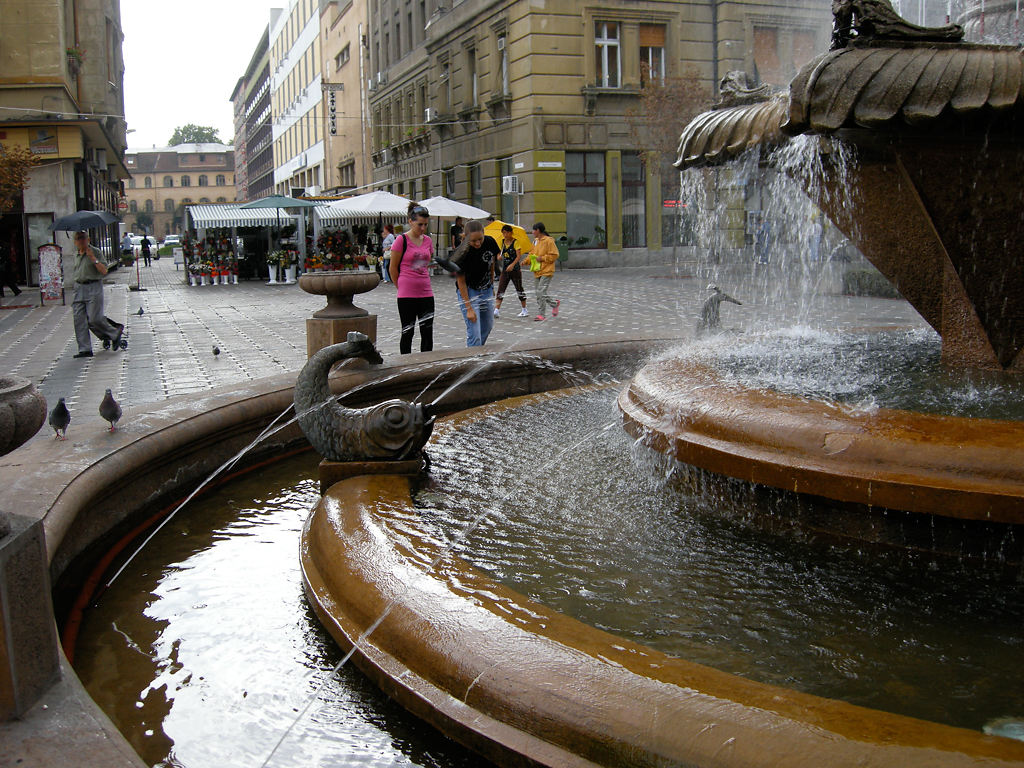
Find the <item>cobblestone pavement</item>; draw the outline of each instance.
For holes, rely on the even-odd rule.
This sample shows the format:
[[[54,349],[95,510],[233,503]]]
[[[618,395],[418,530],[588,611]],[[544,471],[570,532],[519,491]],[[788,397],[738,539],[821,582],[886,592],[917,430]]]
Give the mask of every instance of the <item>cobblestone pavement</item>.
[[[26,290],[19,296],[0,299],[0,371],[33,380],[51,405],[62,395],[72,409],[92,415],[109,386],[124,406],[137,406],[216,387],[300,369],[306,360],[305,320],[325,304],[322,298],[304,293],[297,285],[269,285],[261,281],[244,281],[237,285],[190,287],[170,259],[164,258],[138,270],[144,291],[133,290],[137,270],[121,268],[105,279],[106,315],[126,325],[129,347],[122,352],[104,351],[94,338],[94,358],[76,359],[70,290],[65,305],[49,302],[40,308],[38,290]],[[562,300],[561,314],[542,323],[533,321],[532,276],[526,275],[530,318],[515,317],[521,306],[511,289],[485,349],[495,351],[558,338],[570,342],[590,337],[628,336],[644,332],[692,337],[710,277],[693,262],[634,269],[561,270],[552,281],[552,295]],[[797,316],[796,290],[777,287],[786,280],[749,280],[743,292],[735,288],[746,266],[713,276],[745,303],[741,306],[722,305],[723,328],[737,332],[761,327],[771,318]],[[914,310],[904,301],[847,297],[827,294],[811,299],[806,316],[827,327],[859,325],[924,325]],[[455,299],[455,283],[448,275],[433,278],[436,301],[435,350],[464,347],[465,327]],[[378,315],[378,348],[392,363],[397,356],[399,328],[393,285],[385,284],[355,298],[356,304]],[[222,352],[216,358],[211,351],[215,344]]]

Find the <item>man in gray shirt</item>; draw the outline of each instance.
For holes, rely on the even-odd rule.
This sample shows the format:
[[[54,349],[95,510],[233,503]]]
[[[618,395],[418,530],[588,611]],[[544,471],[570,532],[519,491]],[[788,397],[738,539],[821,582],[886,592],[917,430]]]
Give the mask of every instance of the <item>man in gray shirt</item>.
[[[92,357],[90,330],[100,338],[109,341],[115,350],[120,348],[123,326],[114,323],[105,317],[102,278],[109,270],[97,250],[90,245],[88,234],[83,231],[78,231],[73,235],[76,249],[73,271],[73,277],[75,284],[72,307],[76,339],[79,351],[74,358]]]

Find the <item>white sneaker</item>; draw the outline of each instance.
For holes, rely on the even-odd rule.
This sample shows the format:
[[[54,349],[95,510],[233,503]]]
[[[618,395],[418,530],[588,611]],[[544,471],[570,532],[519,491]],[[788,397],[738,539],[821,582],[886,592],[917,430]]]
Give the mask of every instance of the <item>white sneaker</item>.
[[[493,314],[493,315],[495,318],[499,318],[500,317],[500,313],[498,308],[495,308]]]
[[[518,315],[518,317],[528,317],[529,313],[527,309],[523,308],[521,312]]]

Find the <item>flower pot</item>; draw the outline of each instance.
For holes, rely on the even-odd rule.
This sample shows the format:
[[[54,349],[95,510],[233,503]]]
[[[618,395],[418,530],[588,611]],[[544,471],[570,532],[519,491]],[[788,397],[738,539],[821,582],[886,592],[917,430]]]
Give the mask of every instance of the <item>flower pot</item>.
[[[294,284],[296,281],[296,265],[293,264],[286,267],[285,274],[285,284]]]
[[[204,286],[208,285],[209,277],[205,274],[201,276],[201,285]]]
[[[232,280],[233,284],[237,285],[239,281],[237,272],[232,274]]]

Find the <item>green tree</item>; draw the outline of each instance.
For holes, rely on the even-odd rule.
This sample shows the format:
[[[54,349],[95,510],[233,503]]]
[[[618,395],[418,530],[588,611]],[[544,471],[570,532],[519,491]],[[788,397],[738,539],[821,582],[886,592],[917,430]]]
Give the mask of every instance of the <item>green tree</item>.
[[[135,216],[136,228],[141,230],[138,234],[145,232],[147,233],[152,232],[153,224],[153,219],[152,214],[144,211],[140,211]]]
[[[187,124],[185,125],[176,127],[168,144],[171,146],[179,145],[185,143],[221,143],[217,129],[210,126],[201,126],[193,124]]]

